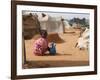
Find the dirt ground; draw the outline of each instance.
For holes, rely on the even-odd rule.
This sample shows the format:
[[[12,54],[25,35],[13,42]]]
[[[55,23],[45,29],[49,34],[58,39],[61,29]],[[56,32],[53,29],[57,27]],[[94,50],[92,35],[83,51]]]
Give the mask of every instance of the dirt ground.
[[[80,31],[79,29],[68,29],[70,30],[65,30],[67,31],[63,34],[64,33],[60,34],[54,33],[53,34],[49,34],[48,37],[49,42],[53,41],[57,43],[56,44],[57,55],[53,56],[49,55],[41,56],[35,56],[32,52],[34,51],[32,51],[34,43],[35,40],[39,38],[39,36],[38,35],[34,36],[31,40],[25,40],[26,57],[27,63],[28,61],[27,68],[38,68],[53,67],[63,67],[67,66],[65,67],[70,66],[84,66],[89,65],[89,54],[87,49],[83,50],[79,50],[78,48],[75,48],[75,45],[77,41]]]

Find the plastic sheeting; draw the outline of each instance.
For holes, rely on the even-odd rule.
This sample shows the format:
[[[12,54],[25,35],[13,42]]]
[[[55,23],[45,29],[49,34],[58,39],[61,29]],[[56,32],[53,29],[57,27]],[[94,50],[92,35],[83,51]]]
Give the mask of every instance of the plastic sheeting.
[[[63,24],[61,20],[61,17],[52,17],[46,14],[45,15],[43,18],[42,14],[39,14],[38,17],[38,19],[40,22],[41,29],[47,30],[48,33],[55,33],[55,32],[59,33],[63,33]]]

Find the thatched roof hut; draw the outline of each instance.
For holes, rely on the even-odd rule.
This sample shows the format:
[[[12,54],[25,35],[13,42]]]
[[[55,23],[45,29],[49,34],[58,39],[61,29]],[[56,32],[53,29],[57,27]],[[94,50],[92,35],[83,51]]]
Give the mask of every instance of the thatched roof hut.
[[[23,34],[25,39],[28,38],[28,39],[33,37],[35,33],[36,34],[39,33],[40,27],[40,23],[39,22],[36,14],[34,15],[33,16],[30,12],[30,14],[24,15],[23,14],[22,19],[23,25],[22,23],[23,29]]]

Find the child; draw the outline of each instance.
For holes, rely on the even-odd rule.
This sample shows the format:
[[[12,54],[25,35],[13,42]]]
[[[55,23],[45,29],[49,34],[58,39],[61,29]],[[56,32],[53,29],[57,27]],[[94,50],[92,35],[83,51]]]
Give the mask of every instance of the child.
[[[48,49],[48,45],[47,36],[48,35],[46,30],[42,30],[40,33],[41,37],[37,40],[35,41],[34,45],[33,49],[34,47],[33,53],[38,56],[43,56]]]

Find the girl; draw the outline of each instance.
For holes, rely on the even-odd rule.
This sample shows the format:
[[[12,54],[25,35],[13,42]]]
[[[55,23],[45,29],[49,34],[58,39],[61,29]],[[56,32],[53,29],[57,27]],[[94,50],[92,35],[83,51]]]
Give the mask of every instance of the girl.
[[[42,30],[40,33],[41,37],[37,40],[35,42],[33,48],[34,48],[33,53],[38,56],[43,56],[48,49],[48,45],[47,36],[48,35],[46,30]]]

